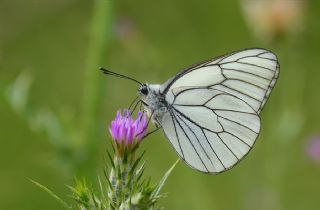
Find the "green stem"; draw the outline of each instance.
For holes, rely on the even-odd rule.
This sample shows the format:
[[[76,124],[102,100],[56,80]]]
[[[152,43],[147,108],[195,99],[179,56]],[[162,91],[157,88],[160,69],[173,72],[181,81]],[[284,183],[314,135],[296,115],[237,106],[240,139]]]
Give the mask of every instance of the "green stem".
[[[89,151],[87,154],[88,156],[87,161],[90,161],[97,147],[97,143],[99,138],[98,131],[99,126],[98,115],[100,106],[102,102],[103,94],[102,89],[102,77],[98,69],[102,64],[105,59],[107,42],[110,38],[110,34],[112,19],[112,0],[94,0],[93,13],[90,38],[87,61],[86,67],[84,87],[83,106],[82,131],[83,133],[82,138],[82,143],[84,150]]]

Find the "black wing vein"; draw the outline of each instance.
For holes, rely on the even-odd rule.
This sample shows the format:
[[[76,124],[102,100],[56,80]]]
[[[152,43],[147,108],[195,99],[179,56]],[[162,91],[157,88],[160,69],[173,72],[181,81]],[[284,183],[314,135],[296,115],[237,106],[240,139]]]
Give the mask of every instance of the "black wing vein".
[[[207,169],[206,165],[202,159],[198,152],[194,146],[194,145],[187,134],[186,133],[185,131],[178,120],[177,120],[175,115],[173,114],[174,119],[175,119],[179,126],[182,131],[190,143],[192,147],[197,155],[199,159],[207,171],[208,171],[208,167]]]
[[[183,159],[185,159],[185,157],[181,146],[178,134],[176,127],[176,122],[174,117],[171,111],[169,111],[171,119],[173,123],[176,136],[178,143],[182,156]]]
[[[210,162],[211,162],[211,163],[214,168],[214,164],[213,164],[211,159],[210,157],[204,148],[200,141],[198,137],[190,127],[182,118],[181,116],[177,115],[177,116],[186,126],[189,130],[193,134],[196,139],[198,143],[201,147],[201,148]]]

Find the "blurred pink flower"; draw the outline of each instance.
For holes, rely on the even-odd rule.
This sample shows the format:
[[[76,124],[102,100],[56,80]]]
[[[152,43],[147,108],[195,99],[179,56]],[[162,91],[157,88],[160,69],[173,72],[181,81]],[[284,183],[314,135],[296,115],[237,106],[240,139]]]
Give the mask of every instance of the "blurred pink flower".
[[[131,37],[135,34],[136,30],[135,22],[130,18],[126,17],[121,17],[115,22],[114,27],[114,32],[117,38],[121,40],[125,40]]]
[[[273,39],[279,36],[286,35],[291,33],[298,32],[302,28],[303,16],[307,1],[305,0],[241,0],[242,10],[243,8],[244,15],[248,24],[251,28],[256,36],[260,39],[264,39],[268,41]]]
[[[310,160],[320,164],[320,136],[315,136],[311,138],[310,139],[307,143],[306,148],[306,154],[307,156]]]

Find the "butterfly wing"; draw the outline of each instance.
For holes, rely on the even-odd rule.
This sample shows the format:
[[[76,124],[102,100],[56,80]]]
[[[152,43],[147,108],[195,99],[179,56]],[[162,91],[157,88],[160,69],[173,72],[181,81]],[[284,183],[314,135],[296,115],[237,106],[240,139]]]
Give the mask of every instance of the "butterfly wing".
[[[192,66],[184,70],[174,77],[170,79],[162,85],[161,92],[165,95],[168,102],[172,103],[175,94],[181,89],[187,87],[213,87],[237,96],[244,100],[259,114],[271,92],[275,84],[279,74],[279,65],[276,56],[270,51],[263,49],[250,49],[236,52],[203,62]]]
[[[227,55],[195,65],[183,71],[173,78],[169,80],[162,86],[161,90],[171,108],[162,118],[161,122],[164,132],[175,149],[182,159],[190,166],[200,171],[210,173],[217,173],[222,172],[230,168],[240,161],[249,151],[252,147],[260,131],[260,120],[258,115],[263,107],[275,83],[279,73],[279,66],[275,55],[267,50],[261,49],[250,49]]]

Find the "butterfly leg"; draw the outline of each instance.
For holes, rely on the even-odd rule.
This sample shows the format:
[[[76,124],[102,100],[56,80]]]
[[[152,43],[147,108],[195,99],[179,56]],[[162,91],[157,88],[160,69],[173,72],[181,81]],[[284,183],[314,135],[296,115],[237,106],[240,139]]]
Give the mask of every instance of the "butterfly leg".
[[[142,131],[137,134],[136,136],[138,136],[142,134],[142,133],[146,131],[152,118],[154,111],[151,113],[151,115],[148,120],[147,124]],[[142,117],[141,118],[142,120]]]
[[[138,100],[135,104],[132,110],[130,110],[130,113],[133,113],[136,109],[139,103],[141,103],[141,100]]]
[[[135,98],[131,103],[129,106],[128,110],[130,110],[132,107],[135,102],[136,104],[136,102],[139,97],[138,95],[136,98],[135,96]]]
[[[162,127],[158,127],[153,130],[147,133],[143,138],[145,138],[151,134],[154,133],[160,129]]]

